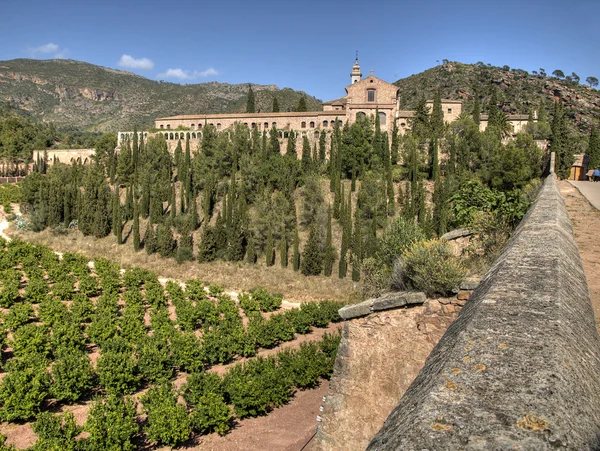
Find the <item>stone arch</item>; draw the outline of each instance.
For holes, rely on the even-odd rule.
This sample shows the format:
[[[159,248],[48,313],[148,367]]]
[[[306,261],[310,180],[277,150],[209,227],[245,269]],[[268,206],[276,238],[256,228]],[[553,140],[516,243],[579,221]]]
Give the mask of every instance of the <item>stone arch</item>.
[[[283,133],[282,131],[278,131],[278,136],[279,138],[283,138]]]
[[[268,130],[269,126],[269,123],[268,122],[264,122],[263,127],[265,130]]]
[[[192,123],[191,126],[192,130],[193,128],[194,130],[195,124]]]
[[[251,128],[254,129],[256,128],[257,124],[254,122],[251,123]]]
[[[192,139],[196,139],[196,134],[194,131],[191,135]]]
[[[221,130],[221,123],[217,123],[217,127],[216,125],[217,130]]]
[[[310,128],[314,128],[315,126],[315,122],[313,121],[311,121],[309,125]]]
[[[324,128],[328,127],[329,124],[327,120],[324,120],[323,122],[323,126]]]
[[[190,132],[187,132],[186,135],[186,139],[190,139],[191,135]]]
[[[366,117],[366,113],[361,111],[360,111],[356,113],[356,117],[357,121],[359,119],[364,119]]]
[[[387,116],[385,112],[378,112],[379,116],[380,124],[382,125],[386,125],[387,123]]]
[[[171,131],[170,136],[170,138],[168,139],[173,140],[174,139],[174,135]]]

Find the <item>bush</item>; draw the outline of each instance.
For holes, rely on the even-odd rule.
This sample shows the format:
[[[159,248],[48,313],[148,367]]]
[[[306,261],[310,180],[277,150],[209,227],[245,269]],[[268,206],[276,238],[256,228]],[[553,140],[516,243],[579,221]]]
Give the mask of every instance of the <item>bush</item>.
[[[200,341],[193,332],[187,332],[181,333],[176,331],[171,338],[171,347],[173,354],[173,364],[179,367],[181,371],[193,372],[202,369],[204,366],[203,350]]]
[[[40,412],[42,404],[48,395],[48,390],[50,383],[50,378],[43,365],[30,365],[23,362],[19,363],[15,361],[14,366],[11,370],[2,380],[0,387],[0,418],[4,421],[25,421],[30,419]]]
[[[100,450],[108,450],[131,451],[136,449],[133,440],[140,430],[135,418],[136,414],[136,408],[134,402],[127,398],[123,398],[110,393],[105,399],[96,401],[92,407],[89,414],[84,428],[90,435],[85,441],[88,446],[83,449]]]
[[[40,302],[47,296],[49,291],[49,287],[46,281],[40,276],[30,277],[27,286],[25,290],[24,296],[27,301],[35,304]]]
[[[170,355],[168,343],[155,335],[144,338],[138,348],[138,364],[140,371],[146,381],[153,383],[160,383],[168,381],[173,375],[173,363]]]
[[[215,373],[202,371],[194,372],[188,376],[186,383],[182,388],[181,392],[186,402],[193,407],[197,406],[201,401],[202,397],[208,394],[215,394],[222,397],[224,393],[223,383],[221,377]]]
[[[52,384],[50,387],[50,394],[59,401],[74,402],[84,395],[93,387],[94,373],[92,365],[88,356],[85,352],[75,349],[63,348],[57,354],[57,359],[51,367]]]
[[[99,377],[101,386],[108,392],[121,393],[132,393],[138,388],[141,377],[136,361],[133,358],[129,345],[122,339],[115,338],[106,342],[103,346],[101,356],[98,361],[96,367]]]
[[[33,315],[33,309],[30,303],[17,303],[12,306],[6,316],[4,320],[4,325],[10,329],[14,330],[21,326],[25,324],[30,320]]]
[[[276,310],[281,307],[281,304],[283,299],[283,295],[276,293],[269,293],[266,289],[262,288],[256,288],[249,291],[253,299],[258,302],[260,310],[264,312],[270,312]]]
[[[405,218],[400,216],[392,220],[386,228],[380,241],[380,245],[377,251],[377,260],[382,262],[386,266],[391,268],[395,260],[409,247],[415,242],[422,240],[424,238],[422,230],[414,220]]]
[[[38,439],[33,447],[31,451],[59,450],[70,451],[74,451],[80,449],[76,440],[77,435],[81,432],[82,428],[76,424],[73,414],[69,413],[62,415],[55,415],[49,412],[43,412],[38,415],[37,419],[32,428]]]
[[[403,256],[407,286],[415,290],[424,291],[427,296],[440,295],[444,296],[450,294],[460,283],[465,275],[465,270],[453,253],[447,242],[435,238],[435,240],[416,242]]]
[[[194,429],[199,432],[205,434],[212,432],[216,432],[220,435],[225,435],[226,432],[230,430],[233,417],[230,407],[225,402],[222,395],[209,392],[202,396],[197,402],[191,415],[191,419]]]
[[[144,409],[147,414],[147,424],[144,428],[150,440],[167,445],[176,446],[189,438],[191,434],[191,425],[187,410],[183,405],[177,404],[177,399],[170,385],[163,384],[159,387],[150,389],[141,399]]]

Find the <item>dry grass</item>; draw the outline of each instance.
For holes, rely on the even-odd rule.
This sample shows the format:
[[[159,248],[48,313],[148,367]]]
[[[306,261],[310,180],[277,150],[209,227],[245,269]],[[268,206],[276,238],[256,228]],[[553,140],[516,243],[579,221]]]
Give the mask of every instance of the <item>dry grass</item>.
[[[31,242],[46,245],[58,252],[79,252],[92,260],[99,257],[104,257],[114,261],[124,268],[135,266],[146,268],[163,277],[180,280],[199,279],[206,283],[219,284],[228,291],[240,291],[262,286],[270,291],[282,293],[287,301],[296,302],[322,300],[326,299],[344,301],[351,297],[353,292],[360,289],[360,284],[352,282],[350,278],[340,279],[334,276],[330,277],[319,276],[307,277],[288,268],[284,269],[277,265],[268,268],[263,264],[250,265],[244,262],[224,262],[220,261],[208,263],[187,262],[180,265],[173,259],[166,259],[156,255],[147,255],[144,251],[134,252],[130,241],[122,245],[117,245],[113,235],[100,239],[84,235],[77,231],[70,231],[63,235],[59,235],[47,230],[38,233],[27,231],[18,231],[11,227],[7,234]]]

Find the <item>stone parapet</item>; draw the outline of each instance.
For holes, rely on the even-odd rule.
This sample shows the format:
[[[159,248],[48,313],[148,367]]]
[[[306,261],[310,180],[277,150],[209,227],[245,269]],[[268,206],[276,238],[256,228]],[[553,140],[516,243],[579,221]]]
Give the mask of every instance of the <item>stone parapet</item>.
[[[489,450],[598,449],[600,434],[600,341],[597,331],[587,284],[565,205],[553,174],[547,178],[537,199],[498,259],[466,303],[458,318],[448,329],[428,358],[424,367],[369,445],[368,450],[452,450],[456,449]]]

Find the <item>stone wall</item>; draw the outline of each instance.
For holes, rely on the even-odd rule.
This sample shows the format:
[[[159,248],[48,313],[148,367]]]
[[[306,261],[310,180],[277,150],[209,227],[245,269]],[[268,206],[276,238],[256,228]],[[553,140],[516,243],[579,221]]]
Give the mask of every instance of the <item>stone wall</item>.
[[[600,339],[597,332],[587,284],[563,200],[552,173],[546,180],[538,198],[496,262],[428,358],[426,364],[369,446],[368,450],[452,450],[456,449],[487,450],[598,449],[600,432]]]

